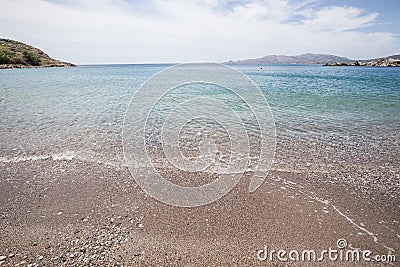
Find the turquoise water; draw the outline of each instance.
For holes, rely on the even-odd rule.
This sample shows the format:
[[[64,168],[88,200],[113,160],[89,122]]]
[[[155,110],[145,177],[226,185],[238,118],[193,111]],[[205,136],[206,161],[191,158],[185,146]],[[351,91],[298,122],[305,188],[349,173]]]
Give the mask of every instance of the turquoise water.
[[[250,77],[264,93],[271,108],[276,124],[278,140],[274,168],[301,171],[328,171],[333,169],[364,168],[384,169],[391,173],[398,173],[399,163],[400,111],[400,68],[340,67],[323,67],[315,65],[266,65],[261,68],[257,65],[244,65],[234,67]],[[35,160],[43,158],[66,159],[101,162],[115,166],[123,166],[122,141],[122,126],[125,112],[133,95],[140,85],[154,74],[164,69],[167,65],[97,65],[95,66],[79,66],[75,68],[15,69],[0,71],[0,124],[0,161],[7,162],[26,160]],[[197,90],[185,93],[199,94]]]

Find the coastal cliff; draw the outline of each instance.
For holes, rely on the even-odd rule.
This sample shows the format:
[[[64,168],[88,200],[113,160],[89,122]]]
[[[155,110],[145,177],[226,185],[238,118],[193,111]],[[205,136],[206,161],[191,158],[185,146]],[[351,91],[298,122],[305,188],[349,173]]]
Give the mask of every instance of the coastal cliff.
[[[52,58],[41,50],[32,46],[16,41],[8,39],[0,39],[0,69],[13,68],[32,68],[55,67],[68,67],[75,66],[74,64],[60,61]]]

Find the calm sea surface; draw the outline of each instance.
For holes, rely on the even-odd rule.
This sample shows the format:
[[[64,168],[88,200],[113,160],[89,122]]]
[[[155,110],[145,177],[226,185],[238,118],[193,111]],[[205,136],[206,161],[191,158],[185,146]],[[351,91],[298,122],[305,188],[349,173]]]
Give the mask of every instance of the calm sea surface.
[[[328,173],[338,171],[353,173],[373,173],[369,179],[390,179],[398,181],[400,157],[400,68],[338,67],[324,67],[313,65],[262,65],[233,66],[250,77],[266,96],[275,120],[277,132],[277,148],[273,168],[291,171]],[[131,98],[140,85],[154,74],[169,66],[167,65],[97,65],[71,68],[23,69],[0,70],[0,162],[7,163],[45,159],[73,159],[108,164],[114,166],[123,166],[122,131],[124,116]],[[186,88],[184,94],[199,94],[199,90],[190,91]],[[213,94],[212,87],[201,93]]]

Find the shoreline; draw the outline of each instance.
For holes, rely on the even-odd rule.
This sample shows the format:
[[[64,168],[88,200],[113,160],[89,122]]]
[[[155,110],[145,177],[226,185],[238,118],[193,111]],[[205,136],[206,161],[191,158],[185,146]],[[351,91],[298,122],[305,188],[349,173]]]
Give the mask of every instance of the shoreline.
[[[389,199],[376,190],[364,191],[350,184],[332,184],[321,175],[321,180],[309,179],[306,173],[290,173],[275,171],[270,172],[265,183],[254,193],[247,193],[248,178],[243,177],[237,186],[226,196],[212,204],[196,208],[177,208],[163,204],[146,195],[135,183],[126,168],[120,169],[97,163],[46,159],[34,162],[0,163],[0,171],[2,175],[0,200],[1,228],[0,255],[14,255],[5,259],[2,266],[13,266],[22,262],[36,264],[31,266],[76,264],[86,266],[122,265],[128,266],[166,265],[179,266],[220,265],[247,266],[286,263],[258,261],[256,253],[266,245],[276,249],[323,249],[336,246],[336,239],[345,238],[350,246],[371,250],[376,254],[396,254],[399,249],[398,234],[399,197]],[[325,261],[323,266],[338,266],[338,262]],[[369,263],[361,262],[356,266],[363,266]]]
[[[34,66],[18,64],[4,64],[0,65],[0,69],[17,69],[36,68],[44,68],[63,67],[76,67],[76,65],[71,63],[62,63],[60,64],[52,64],[48,65]]]

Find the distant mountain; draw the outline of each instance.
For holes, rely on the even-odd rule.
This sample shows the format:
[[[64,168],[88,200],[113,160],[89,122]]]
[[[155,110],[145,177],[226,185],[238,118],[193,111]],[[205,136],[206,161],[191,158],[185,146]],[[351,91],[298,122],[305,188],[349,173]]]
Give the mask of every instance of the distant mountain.
[[[297,55],[293,56],[281,55],[268,55],[260,58],[240,60],[238,61],[231,61],[225,63],[227,64],[320,64],[340,62],[347,63],[351,63],[355,62],[349,58],[326,54],[317,54],[307,53],[305,54]]]
[[[17,41],[6,39],[0,39],[0,69],[9,68],[23,68],[46,67],[58,67],[75,66],[74,64],[60,61],[51,58],[45,53],[39,49],[29,45]]]
[[[400,60],[400,54],[396,54],[398,55],[393,55],[385,57],[370,59],[362,60],[358,60],[359,62],[366,63],[372,61],[377,61],[381,60],[385,58],[390,58],[396,60]]]

